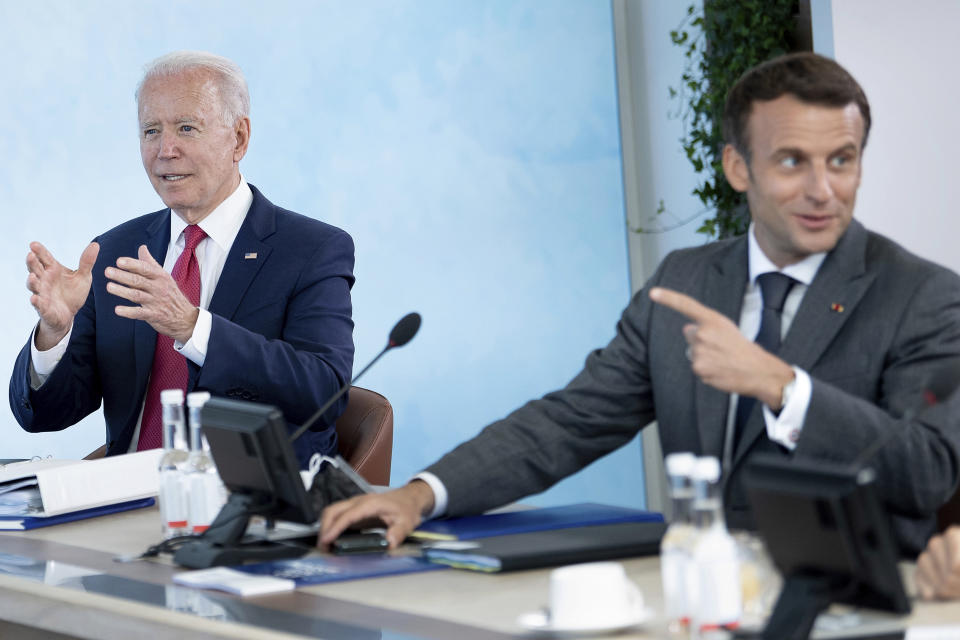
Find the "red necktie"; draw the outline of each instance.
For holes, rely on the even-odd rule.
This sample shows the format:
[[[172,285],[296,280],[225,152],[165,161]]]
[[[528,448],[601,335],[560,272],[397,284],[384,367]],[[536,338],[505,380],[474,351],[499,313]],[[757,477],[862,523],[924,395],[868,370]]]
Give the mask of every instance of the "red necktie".
[[[174,349],[173,338],[157,333],[153,364],[146,397],[137,451],[162,447],[162,410],[160,400],[160,392],[166,389],[181,388],[186,394],[188,382],[187,360]],[[193,305],[199,306],[201,285],[199,264],[195,254],[196,247],[206,236],[205,232],[197,225],[188,225],[185,229],[185,247],[175,264],[171,274],[181,291]]]

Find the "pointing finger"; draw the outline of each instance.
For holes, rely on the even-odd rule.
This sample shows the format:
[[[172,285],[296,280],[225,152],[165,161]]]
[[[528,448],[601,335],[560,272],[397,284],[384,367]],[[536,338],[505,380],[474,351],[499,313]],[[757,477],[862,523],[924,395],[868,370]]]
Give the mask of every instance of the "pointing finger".
[[[663,305],[680,313],[695,322],[702,322],[707,320],[716,315],[717,312],[703,305],[691,297],[681,293],[668,289],[660,287],[654,287],[650,292],[650,298],[656,303]]]

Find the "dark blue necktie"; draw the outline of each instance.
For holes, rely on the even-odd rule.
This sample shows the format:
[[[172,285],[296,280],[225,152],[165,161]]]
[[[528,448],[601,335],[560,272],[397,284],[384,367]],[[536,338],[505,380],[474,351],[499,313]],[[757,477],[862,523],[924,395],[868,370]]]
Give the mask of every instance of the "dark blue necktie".
[[[763,306],[762,310],[760,327],[755,339],[756,343],[770,353],[775,354],[779,351],[781,343],[781,315],[787,295],[796,282],[793,278],[778,272],[760,274],[756,280],[760,286]],[[737,405],[736,417],[734,425],[734,451],[756,401],[754,397],[740,396]]]

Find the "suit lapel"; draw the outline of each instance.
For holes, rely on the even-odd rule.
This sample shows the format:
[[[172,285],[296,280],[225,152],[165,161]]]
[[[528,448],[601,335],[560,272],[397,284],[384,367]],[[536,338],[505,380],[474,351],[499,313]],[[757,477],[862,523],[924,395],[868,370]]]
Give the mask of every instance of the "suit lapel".
[[[779,358],[809,372],[822,356],[855,309],[874,279],[874,274],[866,273],[865,258],[867,232],[857,221],[852,221],[850,226],[833,251],[827,256],[806,293],[781,347]],[[752,444],[766,430],[759,402],[741,435],[734,459],[734,465],[746,454]]]
[[[809,371],[818,361],[846,322],[855,311],[856,307],[875,278],[875,274],[866,272],[865,257],[867,234],[864,228],[854,221],[836,248],[826,259],[806,294],[782,346],[781,357],[788,362]]]
[[[210,312],[228,319],[232,318],[250,285],[272,251],[272,247],[264,243],[263,239],[275,232],[276,221],[274,207],[254,186],[250,185],[254,197],[250,208],[229,252],[209,306]]]
[[[739,324],[739,317],[748,277],[746,237],[734,242],[707,267],[700,302],[730,318],[735,324]],[[695,386],[695,393],[697,413],[697,422],[703,454],[721,456],[726,428],[729,394],[716,389],[696,379]]]
[[[134,354],[138,389],[145,390],[151,369],[154,355],[157,333],[146,321],[134,321]],[[147,226],[145,242],[150,253],[161,265],[165,259],[170,240],[170,219],[171,211],[168,209],[157,214],[154,220]],[[135,252],[132,257],[137,257]]]

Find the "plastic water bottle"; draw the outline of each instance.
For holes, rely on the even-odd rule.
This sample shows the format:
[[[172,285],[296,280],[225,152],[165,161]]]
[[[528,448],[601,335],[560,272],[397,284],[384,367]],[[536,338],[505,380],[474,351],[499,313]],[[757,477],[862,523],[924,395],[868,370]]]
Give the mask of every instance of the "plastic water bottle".
[[[183,481],[188,459],[183,403],[184,399],[183,391],[179,389],[168,389],[161,392],[161,398],[163,429],[163,445],[164,451],[159,464],[159,503],[162,525],[162,532],[164,539],[189,533],[188,524],[188,505],[186,485]]]
[[[689,575],[695,584],[691,585],[695,600],[692,610],[692,623],[700,638],[708,638],[720,630],[737,628],[742,614],[740,568],[736,544],[726,527],[721,496],[720,475],[720,465],[716,457],[700,457],[695,463],[692,477],[694,489],[693,509],[697,532],[693,553],[693,570]]]
[[[219,476],[214,462],[209,452],[209,447],[202,431],[201,409],[210,397],[209,392],[193,392],[187,395],[187,404],[189,416],[190,440],[190,450],[186,473],[186,483],[189,495],[188,524],[190,534],[200,534],[207,530],[225,502],[225,489]]]
[[[668,622],[668,631],[672,634],[680,634],[685,632],[690,622],[691,613],[688,593],[687,576],[690,570],[696,533],[693,525],[692,514],[693,487],[691,478],[697,458],[692,453],[671,453],[664,459],[669,483],[672,508],[672,520],[662,539],[660,550],[662,584],[665,604],[665,612]]]

